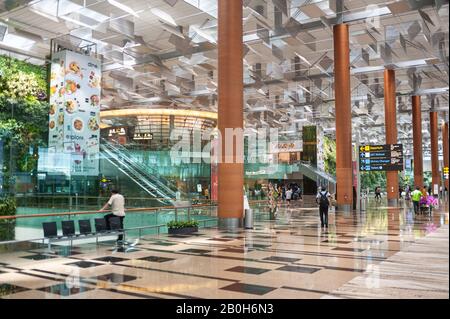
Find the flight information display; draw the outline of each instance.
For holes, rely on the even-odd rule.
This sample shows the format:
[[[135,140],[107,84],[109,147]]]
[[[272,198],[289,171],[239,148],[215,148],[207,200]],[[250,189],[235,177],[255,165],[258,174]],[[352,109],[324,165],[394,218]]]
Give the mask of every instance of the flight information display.
[[[360,171],[401,171],[404,169],[403,152],[403,148],[402,144],[387,144],[385,145],[361,145],[359,149]]]

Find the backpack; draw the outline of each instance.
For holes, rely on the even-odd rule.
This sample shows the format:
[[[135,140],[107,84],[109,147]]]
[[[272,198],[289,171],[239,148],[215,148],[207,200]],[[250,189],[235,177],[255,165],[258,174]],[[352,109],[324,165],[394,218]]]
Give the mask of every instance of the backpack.
[[[322,208],[323,207],[329,206],[328,193],[328,192],[324,193],[320,193],[319,204]]]

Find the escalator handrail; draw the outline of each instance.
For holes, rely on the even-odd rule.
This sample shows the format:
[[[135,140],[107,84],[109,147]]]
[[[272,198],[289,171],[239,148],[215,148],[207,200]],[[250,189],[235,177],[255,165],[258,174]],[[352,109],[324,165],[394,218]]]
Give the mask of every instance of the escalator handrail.
[[[119,150],[110,145],[107,146],[103,143],[104,149],[108,149],[110,154],[120,162],[125,161],[127,165],[123,165],[128,169],[133,166],[133,170],[138,173],[138,175],[144,179],[151,180],[155,184],[164,189],[170,193],[174,196],[175,195],[175,191],[169,187],[159,179],[149,173],[144,166]]]
[[[148,193],[153,196],[155,196],[155,195],[142,185],[142,183],[153,189],[158,194],[164,198],[165,199],[169,200],[173,198],[173,194],[168,195],[162,192],[159,187],[155,185],[144,176],[133,168],[129,166],[123,164],[111,150],[106,149],[106,153],[108,153],[108,155],[114,155],[110,157],[106,157],[108,161],[109,161],[115,165],[120,170],[129,177],[137,184],[142,188]],[[123,170],[119,165],[122,166],[128,170],[135,177],[137,177],[138,180],[132,176],[128,173]],[[116,160],[120,164],[116,164],[111,160],[112,158]]]
[[[145,173],[141,175],[147,175],[156,180],[158,184],[167,189],[168,189],[175,194],[177,190],[176,186],[168,180],[163,177],[155,170],[150,167],[145,166],[138,161],[134,160],[128,149],[117,143],[115,144],[105,139],[102,139],[103,144],[107,147],[111,148],[115,151],[120,154],[131,163]],[[152,170],[152,174],[156,176],[156,178],[149,173],[148,169]],[[173,186],[168,188],[168,185]],[[161,182],[162,179],[165,182]]]

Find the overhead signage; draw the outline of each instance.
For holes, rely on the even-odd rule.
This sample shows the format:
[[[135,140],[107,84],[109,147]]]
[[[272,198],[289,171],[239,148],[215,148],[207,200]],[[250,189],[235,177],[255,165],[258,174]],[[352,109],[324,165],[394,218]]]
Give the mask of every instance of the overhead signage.
[[[110,137],[114,135],[119,135],[123,136],[126,135],[126,131],[125,128],[121,127],[123,128],[115,128],[109,129],[108,136]]]
[[[447,180],[449,179],[449,167],[444,167],[443,169],[444,179]]]
[[[360,171],[402,171],[404,167],[403,152],[403,144],[387,144],[385,145],[361,145],[359,149]]]
[[[153,140],[153,134],[151,133],[135,133],[133,139],[136,140]]]
[[[271,142],[270,145],[270,153],[281,153],[298,152],[302,151],[302,145],[301,141],[286,141],[284,142]]]

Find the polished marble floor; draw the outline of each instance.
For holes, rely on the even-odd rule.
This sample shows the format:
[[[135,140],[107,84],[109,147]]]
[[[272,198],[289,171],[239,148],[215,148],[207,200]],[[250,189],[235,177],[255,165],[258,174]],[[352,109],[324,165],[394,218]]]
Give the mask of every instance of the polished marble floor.
[[[257,221],[253,230],[224,231],[213,228],[203,229],[190,236],[171,236],[166,234],[142,239],[129,249],[116,249],[111,242],[77,245],[73,247],[56,247],[56,254],[47,254],[45,248],[30,249],[0,254],[0,298],[7,298],[209,298],[284,298],[288,299],[345,298],[448,298],[448,264],[449,222],[448,206],[434,211],[432,215],[414,215],[410,207],[394,208],[370,206],[366,212],[330,213],[330,226],[328,230],[321,230],[317,209],[282,208],[275,221]]]

